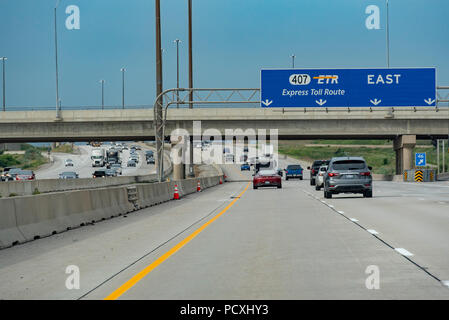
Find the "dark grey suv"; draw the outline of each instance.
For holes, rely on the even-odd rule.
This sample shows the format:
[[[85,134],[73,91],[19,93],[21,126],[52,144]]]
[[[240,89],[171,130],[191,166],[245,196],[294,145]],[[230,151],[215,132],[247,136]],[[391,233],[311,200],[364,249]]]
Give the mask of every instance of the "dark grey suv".
[[[363,157],[338,157],[332,158],[329,164],[324,183],[324,198],[332,198],[332,194],[347,193],[360,193],[364,195],[364,197],[372,197],[372,191],[373,193],[372,184],[371,167],[368,167]]]

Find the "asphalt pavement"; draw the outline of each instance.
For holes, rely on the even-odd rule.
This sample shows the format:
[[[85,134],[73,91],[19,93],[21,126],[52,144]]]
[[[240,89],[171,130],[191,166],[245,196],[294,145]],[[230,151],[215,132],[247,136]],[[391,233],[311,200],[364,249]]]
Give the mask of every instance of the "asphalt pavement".
[[[269,188],[254,190],[248,181],[231,182],[173,201],[120,217],[0,251],[0,299],[7,299],[226,299],[449,299],[449,290],[444,281],[449,280],[448,243],[449,183],[423,183],[374,182],[374,197],[368,200],[357,195],[338,195],[331,199],[323,199],[323,191],[317,191],[311,186],[306,172],[305,180],[283,180],[283,189]],[[80,271],[80,289],[66,289],[66,267],[76,265]],[[222,169],[231,177],[251,179],[251,172],[240,172],[239,166],[228,165]],[[372,286],[372,270],[377,270],[379,287]]]

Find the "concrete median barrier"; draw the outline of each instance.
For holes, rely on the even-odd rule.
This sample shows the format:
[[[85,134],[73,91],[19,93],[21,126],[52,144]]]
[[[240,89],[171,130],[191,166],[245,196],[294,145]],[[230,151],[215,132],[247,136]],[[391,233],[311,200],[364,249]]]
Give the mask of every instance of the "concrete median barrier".
[[[157,183],[133,184],[132,188],[137,191],[136,199],[132,201],[128,199],[128,187],[124,186],[72,191],[59,192],[29,196],[21,196],[0,199],[0,248],[2,248],[48,236],[94,222],[99,221],[134,211],[138,208],[146,207],[162,203],[173,199],[174,187],[177,183],[181,197],[196,192],[198,179],[200,181],[202,190],[218,185],[220,176],[215,177],[195,178],[176,181]]]
[[[27,241],[43,237],[66,230],[68,224],[66,212],[67,208],[66,197],[62,192],[49,195],[43,195],[19,197],[14,197],[17,226]]]
[[[12,246],[15,243],[20,243],[26,240],[17,227],[16,217],[15,212],[15,206],[14,199],[0,199],[0,206],[1,210],[0,215],[0,248]]]
[[[162,203],[171,200],[173,197],[173,190],[170,189],[170,183],[166,182],[161,183],[143,184],[137,184],[138,198],[138,202],[140,207],[147,207]]]

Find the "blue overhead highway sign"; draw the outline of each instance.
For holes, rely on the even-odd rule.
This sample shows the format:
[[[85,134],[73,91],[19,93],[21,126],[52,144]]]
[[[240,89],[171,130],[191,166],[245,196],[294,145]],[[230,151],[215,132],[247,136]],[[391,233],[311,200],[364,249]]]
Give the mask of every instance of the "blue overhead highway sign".
[[[388,107],[411,106],[435,106],[436,98],[436,68],[406,68],[394,69],[267,69],[261,70],[261,107]]]
[[[416,167],[421,166],[426,166],[426,153],[415,153],[415,165]]]

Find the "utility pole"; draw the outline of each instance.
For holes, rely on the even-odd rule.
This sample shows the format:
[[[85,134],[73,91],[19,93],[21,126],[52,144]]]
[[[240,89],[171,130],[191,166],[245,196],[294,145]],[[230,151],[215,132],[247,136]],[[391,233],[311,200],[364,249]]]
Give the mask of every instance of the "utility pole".
[[[2,83],[3,87],[3,111],[6,111],[6,88],[5,83],[6,79],[5,74],[5,61],[8,59],[5,57],[1,57],[0,60],[2,60],[2,71],[3,77],[2,75],[3,81]]]
[[[177,57],[177,89],[179,89],[179,43],[182,42],[178,39],[176,39],[175,38],[174,43],[176,43]],[[177,108],[179,108],[179,91],[176,93],[177,97]]]
[[[58,0],[54,9],[54,32],[55,52],[55,60],[56,90],[56,118],[58,119],[60,118],[59,107],[59,100],[60,102],[59,95],[59,90],[58,69],[58,54],[57,33],[57,8],[59,4]]]
[[[162,70],[161,47],[161,34],[160,11],[160,0],[155,0],[155,12],[156,18],[155,20],[156,24],[155,29],[156,35],[155,40],[156,38],[156,95],[157,99],[154,108],[156,108],[156,132],[155,132],[157,159],[156,165],[160,183],[163,179],[163,161],[160,161],[162,158],[164,144],[164,140],[162,122],[162,102],[159,96],[162,92]]]
[[[192,46],[192,0],[188,0],[188,28],[189,48],[189,88],[193,89],[193,67]],[[193,102],[193,92],[191,90],[189,98],[191,102],[192,100]],[[193,108],[193,104],[191,103],[190,102],[189,107],[189,108]]]

